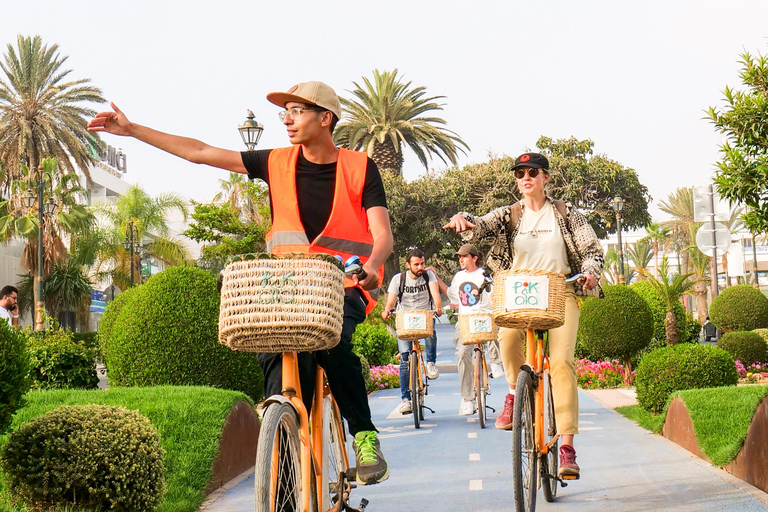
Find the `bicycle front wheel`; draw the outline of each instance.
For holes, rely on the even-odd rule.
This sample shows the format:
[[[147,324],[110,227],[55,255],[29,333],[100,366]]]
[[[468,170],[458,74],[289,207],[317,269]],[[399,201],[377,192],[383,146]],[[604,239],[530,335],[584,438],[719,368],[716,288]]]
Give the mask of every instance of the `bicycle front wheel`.
[[[476,394],[478,415],[480,428],[485,428],[486,424],[486,400],[484,370],[483,358],[484,359],[483,351],[475,347],[474,352],[475,359],[474,363],[475,389]]]
[[[558,482],[557,477],[559,467],[558,452],[559,441],[555,441],[550,447],[546,455],[542,455],[541,460],[541,467],[542,489],[546,501],[551,502],[555,500],[557,492],[557,486]],[[544,440],[548,447],[557,434],[553,396],[549,371],[545,370],[542,381],[544,386]]]
[[[516,393],[513,411],[513,446],[512,450],[513,470],[513,482],[515,505],[516,512],[531,512],[535,510],[537,487],[537,461],[538,457],[535,440],[534,423],[534,389],[531,375],[526,371],[521,371],[518,377],[516,385]]]
[[[329,510],[343,500],[345,480],[341,474],[347,470],[346,434],[340,414],[332,396],[328,395],[323,398],[323,465],[322,475],[323,505],[322,510]]]
[[[412,412],[414,423],[414,427],[418,430],[420,427],[420,422],[422,418],[422,402],[423,398],[420,391],[419,374],[419,366],[418,355],[414,350],[410,355],[409,359],[410,365],[410,385],[412,408]]]
[[[255,512],[295,511],[301,509],[301,484],[300,480],[301,466],[300,445],[296,412],[290,404],[277,402],[267,406],[260,432],[255,468]]]

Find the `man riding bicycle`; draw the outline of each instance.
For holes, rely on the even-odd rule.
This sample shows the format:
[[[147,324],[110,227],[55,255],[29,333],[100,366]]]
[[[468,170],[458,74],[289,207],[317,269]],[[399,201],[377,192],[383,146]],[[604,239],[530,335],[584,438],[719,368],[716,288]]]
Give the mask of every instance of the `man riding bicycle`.
[[[332,132],[341,115],[340,102],[334,90],[322,82],[313,81],[296,84],[287,93],[276,92],[266,95],[269,101],[283,108],[278,115],[286,130],[292,146],[280,149],[239,152],[213,147],[197,140],[165,133],[133,123],[112,103],[113,112],[99,113],[88,125],[88,129],[132,137],[192,162],[205,164],[261,179],[269,185],[273,225],[266,237],[268,250],[275,254],[294,252],[340,255],[344,258],[356,254],[360,256],[367,275],[363,280],[355,276],[345,280],[344,318],[340,343],[331,350],[299,354],[299,367],[305,404],[309,410],[313,394],[315,362],[324,368],[333,394],[353,436],[357,463],[357,481],[361,484],[374,484],[389,476],[388,466],[381,452],[376,429],[372,421],[359,357],[353,353],[351,340],[356,327],[376,305],[376,293],[381,284],[384,261],[391,252],[393,244],[384,188],[376,165],[366,154],[335,147]],[[258,354],[264,372],[265,397],[281,393],[281,354]]]
[[[442,303],[436,275],[430,270],[425,269],[424,251],[414,247],[407,252],[405,265],[406,271],[393,276],[389,286],[387,301],[382,314],[383,319],[389,318],[393,309],[397,305],[397,312],[419,310],[434,310],[436,316],[442,316]],[[409,387],[409,359],[411,347],[411,341],[398,338],[398,348],[401,357],[400,370],[400,385],[402,401],[399,408],[400,414],[407,414],[412,412],[411,397]],[[435,321],[433,317],[433,336],[425,339],[426,355],[426,374],[429,379],[436,379],[440,375],[436,365],[437,336],[434,327]]]

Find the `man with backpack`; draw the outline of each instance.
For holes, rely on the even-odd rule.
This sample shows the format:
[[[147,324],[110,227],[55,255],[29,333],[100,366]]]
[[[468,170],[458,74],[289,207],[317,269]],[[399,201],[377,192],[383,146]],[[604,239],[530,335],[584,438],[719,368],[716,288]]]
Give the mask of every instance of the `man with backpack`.
[[[406,271],[393,276],[388,289],[388,295],[386,304],[382,313],[383,318],[389,318],[393,311],[398,313],[402,311],[423,310],[434,311],[436,316],[442,316],[442,303],[435,274],[431,271],[426,271],[424,253],[419,248],[412,248],[407,252],[405,265]],[[398,349],[401,355],[400,374],[401,402],[399,410],[402,414],[412,413],[411,398],[409,388],[409,353],[412,341],[398,339]],[[433,336],[425,339],[427,366],[426,372],[429,379],[436,379],[440,375],[436,365],[436,353],[437,341],[433,320]]]

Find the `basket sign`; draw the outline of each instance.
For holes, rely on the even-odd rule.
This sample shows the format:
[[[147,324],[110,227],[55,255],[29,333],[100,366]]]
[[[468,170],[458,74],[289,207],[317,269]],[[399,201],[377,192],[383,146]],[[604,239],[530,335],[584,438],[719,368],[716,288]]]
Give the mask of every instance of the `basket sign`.
[[[504,303],[506,310],[525,309],[540,309],[544,310],[548,309],[549,295],[549,277],[545,275],[537,276],[528,276],[520,274],[506,276],[505,285],[505,301]]]
[[[404,313],[400,313],[404,315],[404,328],[410,330],[427,330],[427,315],[423,313],[410,313],[406,312]]]
[[[470,334],[483,333],[493,333],[493,324],[491,314],[487,315],[472,315],[469,319],[469,330]]]

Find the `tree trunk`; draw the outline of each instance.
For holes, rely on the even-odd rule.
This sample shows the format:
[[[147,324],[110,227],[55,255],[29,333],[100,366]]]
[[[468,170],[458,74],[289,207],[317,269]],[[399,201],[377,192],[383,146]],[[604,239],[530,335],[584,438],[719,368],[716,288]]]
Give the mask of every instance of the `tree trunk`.
[[[633,378],[632,372],[631,357],[627,356],[624,362],[624,384],[629,386],[633,385],[634,381],[634,376]]]
[[[658,253],[659,249],[658,244],[657,242],[654,242],[654,255],[655,261],[654,276],[657,280],[659,277],[659,266]]]
[[[371,158],[376,164],[380,172],[390,172],[401,177],[402,173],[403,160],[402,147],[395,147],[388,137],[382,144],[376,140],[374,142]]]
[[[669,346],[678,344],[679,340],[677,329],[677,323],[675,315],[673,311],[669,311],[666,313],[665,324],[665,329],[667,341],[667,345]]]
[[[708,315],[708,311],[707,296],[708,286],[705,281],[700,281],[695,284],[693,288],[695,293],[697,308],[697,320],[703,325]]]

